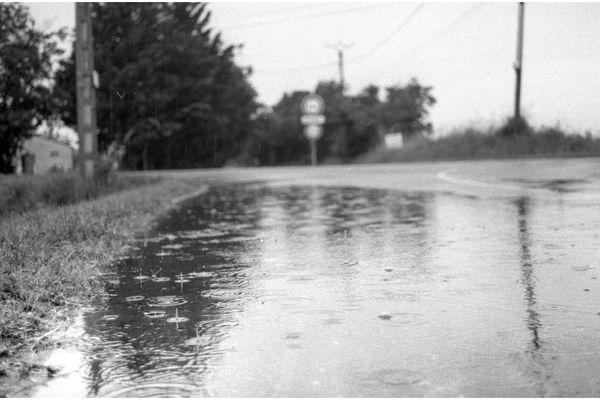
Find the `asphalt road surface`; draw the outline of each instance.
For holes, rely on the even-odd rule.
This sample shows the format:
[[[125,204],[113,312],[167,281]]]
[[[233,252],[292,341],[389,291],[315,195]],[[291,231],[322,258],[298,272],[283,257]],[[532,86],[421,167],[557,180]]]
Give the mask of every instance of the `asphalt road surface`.
[[[81,338],[74,347],[53,353],[51,362],[66,365],[62,376],[19,394],[27,396],[81,396],[358,397],[460,396],[477,397],[600,396],[600,193],[600,159],[555,159],[551,160],[420,163],[397,165],[293,167],[160,172],[169,175],[200,175],[207,178],[209,187],[162,219],[158,229],[138,241],[116,265],[116,273],[105,277],[108,294],[82,315],[76,328]]]

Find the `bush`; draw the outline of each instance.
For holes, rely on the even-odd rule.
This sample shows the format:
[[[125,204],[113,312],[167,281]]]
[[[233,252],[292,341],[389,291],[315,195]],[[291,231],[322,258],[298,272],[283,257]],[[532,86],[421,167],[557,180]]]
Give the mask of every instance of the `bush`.
[[[512,117],[507,119],[503,125],[498,130],[497,134],[503,137],[511,137],[515,136],[531,134],[532,130],[527,121],[527,120],[521,117]]]
[[[470,128],[456,130],[447,136],[434,140],[412,144],[408,144],[403,148],[396,150],[378,149],[356,160],[363,163],[449,160],[487,159],[494,159],[528,157],[563,157],[600,156],[600,138],[594,138],[590,135],[569,134],[557,128],[550,128],[544,127],[534,130],[523,118],[518,121],[509,118],[505,124],[498,128],[490,128],[486,131]]]

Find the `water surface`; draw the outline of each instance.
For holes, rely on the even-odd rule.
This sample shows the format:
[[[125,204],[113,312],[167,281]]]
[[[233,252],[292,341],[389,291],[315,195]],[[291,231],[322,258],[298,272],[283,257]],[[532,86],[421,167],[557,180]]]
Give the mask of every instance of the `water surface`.
[[[254,183],[212,185],[208,192],[189,201],[160,221],[158,229],[136,243],[116,265],[114,274],[104,276],[108,294],[84,315],[80,368],[64,382],[78,383],[87,396],[331,397],[486,396],[600,396],[600,292],[599,213],[591,212],[597,203],[572,202],[569,198],[590,181],[541,180],[534,176],[525,181],[518,176],[506,176],[494,182],[521,187],[524,192],[493,198],[462,193],[310,185]],[[52,384],[38,390],[37,395],[52,393]]]

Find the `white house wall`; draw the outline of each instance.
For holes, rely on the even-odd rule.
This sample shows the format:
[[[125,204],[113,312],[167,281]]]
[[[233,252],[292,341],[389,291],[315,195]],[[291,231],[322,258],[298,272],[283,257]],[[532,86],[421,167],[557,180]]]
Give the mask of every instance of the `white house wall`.
[[[73,170],[73,151],[71,147],[65,144],[41,137],[33,137],[25,141],[20,155],[28,153],[35,155],[34,174],[44,174],[48,172],[55,166],[65,171]],[[17,171],[22,171],[21,159],[19,157],[17,161]]]

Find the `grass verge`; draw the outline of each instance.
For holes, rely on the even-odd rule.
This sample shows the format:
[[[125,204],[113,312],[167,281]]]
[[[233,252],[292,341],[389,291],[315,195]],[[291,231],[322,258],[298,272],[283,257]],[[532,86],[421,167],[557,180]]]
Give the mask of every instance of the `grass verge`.
[[[104,195],[149,183],[156,182],[158,178],[115,175],[108,175],[103,178],[99,176],[94,180],[84,179],[74,172],[40,175],[0,175],[0,218],[5,215],[16,212],[24,212],[46,206],[60,206],[97,198]]]
[[[47,333],[56,327],[68,322],[78,309],[102,290],[97,278],[99,273],[106,269],[123,245],[150,228],[155,217],[173,206],[173,202],[202,186],[198,180],[189,179],[165,180],[156,183],[108,195],[101,198],[62,207],[43,207],[30,212],[9,214],[0,221],[0,315],[0,377],[24,373],[28,365],[19,365],[19,353],[42,350],[53,344]],[[0,397],[9,390],[0,384]]]
[[[359,163],[375,163],[454,160],[491,159],[550,157],[575,157],[600,156],[600,138],[595,138],[588,135],[584,136],[571,134],[567,134],[557,128],[544,128],[519,135],[503,136],[500,131],[492,128],[487,131],[483,131],[470,128],[462,131],[457,131],[447,136],[434,140],[424,140],[407,143],[403,148],[395,150],[378,149],[368,153],[355,161]]]

